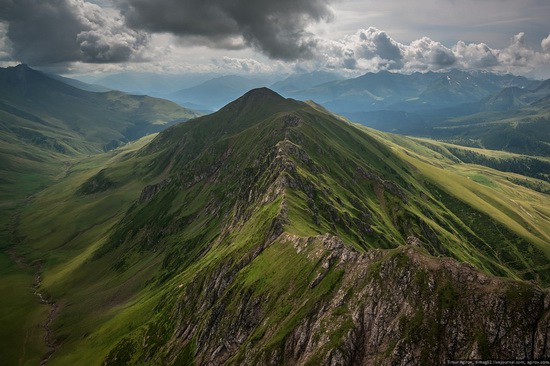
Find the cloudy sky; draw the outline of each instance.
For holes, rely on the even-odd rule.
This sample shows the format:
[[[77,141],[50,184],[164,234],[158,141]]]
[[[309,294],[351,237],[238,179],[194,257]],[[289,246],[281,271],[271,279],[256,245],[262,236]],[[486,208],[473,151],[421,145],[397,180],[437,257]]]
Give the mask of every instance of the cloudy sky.
[[[550,1],[544,0],[222,0],[0,0],[0,64],[4,66],[20,62],[36,67],[69,74],[105,73],[128,70],[169,73],[210,72],[247,74],[286,73],[320,70],[335,71],[348,75],[358,75],[368,71],[389,70],[406,73],[421,70],[478,69],[512,73],[550,79]]]

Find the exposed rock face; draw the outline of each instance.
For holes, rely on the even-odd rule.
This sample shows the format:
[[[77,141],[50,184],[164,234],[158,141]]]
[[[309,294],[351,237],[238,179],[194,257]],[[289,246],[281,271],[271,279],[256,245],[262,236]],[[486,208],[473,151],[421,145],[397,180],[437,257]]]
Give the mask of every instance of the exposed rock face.
[[[111,188],[115,187],[118,184],[105,175],[105,170],[102,170],[82,184],[78,192],[83,195],[87,195],[104,192]]]
[[[403,202],[407,203],[407,197],[399,186],[393,182],[383,180],[382,178],[375,174],[367,171],[360,167],[357,167],[357,173],[365,179],[372,181],[376,184],[386,189],[390,192],[399,197]]]
[[[310,259],[322,262],[321,269],[330,266],[345,271],[337,291],[311,314],[308,320],[295,329],[286,340],[284,349],[294,350],[293,354],[283,353],[282,358],[293,364],[305,364],[331,341],[321,329],[331,323],[337,329],[346,321],[345,317],[333,315],[340,310],[352,319],[348,330],[342,336],[340,345],[322,355],[322,364],[335,365],[370,364],[396,365],[419,364],[444,364],[449,360],[480,359],[515,359],[540,360],[549,358],[547,339],[550,325],[548,307],[550,298],[547,292],[526,284],[488,277],[479,273],[469,265],[461,264],[449,259],[439,260],[428,256],[411,247],[401,248],[393,252],[375,251],[359,254],[334,237],[326,236],[313,239],[327,249],[322,255]],[[304,251],[304,239],[293,239],[297,251]],[[279,364],[272,353],[264,358],[265,364]]]
[[[163,188],[169,184],[171,180],[167,179],[157,184],[145,186],[142,191],[139,198],[138,202],[143,203],[145,203],[151,201]]]
[[[485,276],[466,264],[461,264],[449,259],[441,260],[428,256],[412,246],[391,250],[374,250],[361,254],[330,235],[307,238],[282,233],[271,245],[292,248],[293,255],[315,265],[305,288],[291,289],[296,283],[288,283],[289,291],[303,294],[303,299],[291,296],[278,301],[254,286],[242,286],[243,271],[262,253],[237,263],[226,262],[209,274],[200,275],[175,303],[172,316],[178,319],[164,348],[145,350],[145,359],[154,364],[172,364],[186,347],[192,344],[196,364],[209,365],[226,363],[240,365],[301,365],[312,364],[335,365],[439,365],[451,360],[478,359],[502,359],[541,360],[550,357],[548,338],[550,330],[550,297],[547,291],[528,284]],[[275,310],[291,304],[290,313],[300,313],[293,326],[287,329],[289,316],[281,323],[268,324]],[[309,307],[302,305],[330,274],[338,279],[325,294]],[[156,339],[168,330],[164,319],[146,332],[146,338]],[[116,350],[105,364],[115,364]],[[280,336],[278,344],[272,341]]]

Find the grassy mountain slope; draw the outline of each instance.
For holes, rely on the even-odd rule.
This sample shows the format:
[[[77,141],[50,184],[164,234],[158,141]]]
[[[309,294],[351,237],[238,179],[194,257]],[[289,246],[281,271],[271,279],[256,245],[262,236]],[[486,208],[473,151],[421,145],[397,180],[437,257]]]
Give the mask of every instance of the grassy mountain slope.
[[[2,275],[0,287],[11,296],[4,296],[0,303],[2,322],[3,361],[13,364],[23,355],[31,364],[36,364],[47,350],[43,342],[44,333],[39,323],[48,313],[46,307],[39,303],[31,285],[36,281],[35,275],[41,263],[26,259],[11,249],[25,237],[17,229],[19,218],[18,211],[33,199],[33,194],[62,178],[71,166],[90,154],[96,154],[152,132],[158,131],[174,123],[186,120],[197,115],[170,102],[148,97],[132,96],[117,92],[93,93],[76,88],[49,76],[21,65],[13,68],[0,69],[0,265]]]
[[[76,150],[80,152],[99,152],[110,144],[114,146],[150,133],[158,132],[162,126],[180,122],[198,116],[192,112],[184,109],[171,102],[145,96],[132,96],[119,92],[92,93],[73,87],[20,64],[19,66],[0,70],[0,90],[3,131],[9,131],[19,139],[37,144],[41,143],[61,152]],[[51,134],[58,134],[57,138]]]
[[[548,156],[549,152],[548,120],[549,98],[548,81],[534,83],[530,88],[507,87],[488,97],[475,102],[447,108],[441,108],[448,103],[436,102],[437,109],[424,111],[406,112],[407,108],[395,104],[392,109],[367,112],[345,113],[347,117],[373,128],[385,131],[409,135],[434,138],[461,145],[496,150],[503,150],[520,154]],[[442,99],[446,92],[433,92]],[[459,98],[451,98],[455,104]],[[476,83],[469,86],[475,89]],[[459,92],[465,87],[461,85]]]
[[[211,115],[168,128],[149,143],[90,158],[70,168],[66,178],[37,195],[23,213],[19,229],[24,235],[17,252],[28,260],[43,264],[41,292],[47,293],[57,307],[51,327],[55,350],[48,364],[203,364],[360,364],[406,362],[417,364],[441,364],[446,360],[470,357],[549,357],[544,341],[548,324],[547,300],[548,268],[550,233],[548,196],[507,180],[503,173],[483,166],[461,164],[439,145],[376,132],[349,123],[314,104],[285,99],[265,88],[250,92]],[[513,325],[501,320],[521,314]]]
[[[550,156],[550,97],[546,97],[530,105],[507,112],[485,112],[463,117],[458,117],[432,127],[429,136],[435,138],[458,144],[495,150],[503,150],[516,153],[545,156]]]
[[[172,124],[197,116],[195,112],[184,109],[171,102],[144,96],[132,96],[118,92],[94,93],[75,88],[51,77],[31,69],[24,65],[0,70],[0,178],[0,201],[2,205],[13,205],[13,202],[25,197],[50,182],[63,171],[74,157],[97,153],[113,148],[121,144],[161,130]]]

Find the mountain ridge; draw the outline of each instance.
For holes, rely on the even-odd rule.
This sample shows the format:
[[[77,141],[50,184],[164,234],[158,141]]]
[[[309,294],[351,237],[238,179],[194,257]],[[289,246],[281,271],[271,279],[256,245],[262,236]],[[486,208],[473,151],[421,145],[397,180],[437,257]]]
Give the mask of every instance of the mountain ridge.
[[[480,98],[487,97],[505,87],[513,86],[528,87],[537,83],[525,78],[509,75],[486,74],[462,71],[454,69],[447,72],[431,72],[421,73],[417,72],[409,75],[384,71],[376,73],[367,73],[358,77],[350,79],[325,83],[309,89],[288,92],[287,96],[299,99],[313,99],[334,111],[348,116],[353,113],[383,110],[418,111],[438,108],[456,106],[463,103],[477,102]]]
[[[306,135],[299,134],[298,130],[313,127],[326,128],[328,122],[314,121],[304,116],[312,110],[306,108],[292,113],[298,118],[291,123],[279,125],[282,129],[269,134],[272,148],[262,154],[266,157],[242,179],[227,209],[234,210],[228,223],[222,226],[219,233],[202,260],[220,262],[203,270],[183,270],[193,279],[171,296],[167,309],[178,309],[176,329],[170,320],[159,317],[149,329],[146,336],[160,340],[166,333],[179,335],[170,342],[186,345],[183,350],[168,345],[159,352],[134,346],[134,336],[127,337],[105,358],[108,365],[123,357],[130,362],[146,357],[161,363],[193,360],[198,363],[260,364],[313,362],[328,364],[371,362],[384,359],[381,354],[389,355],[386,362],[394,357],[420,363],[436,364],[462,352],[488,356],[498,354],[489,347],[459,341],[460,337],[475,338],[475,334],[462,323],[462,336],[448,334],[449,344],[460,345],[455,351],[442,351],[437,356],[423,351],[418,354],[408,353],[406,343],[416,341],[422,351],[437,343],[439,333],[429,330],[430,325],[418,319],[429,310],[403,315],[403,324],[419,322],[418,328],[425,330],[427,336],[416,339],[410,336],[407,325],[395,326],[394,331],[402,336],[396,344],[383,346],[371,339],[354,351],[362,330],[351,331],[350,320],[321,310],[323,306],[338,308],[350,287],[342,285],[336,294],[330,290],[335,283],[352,283],[358,294],[349,296],[345,304],[361,303],[362,293],[370,293],[366,298],[387,298],[388,292],[378,292],[376,285],[359,285],[346,264],[356,260],[368,268],[359,278],[385,278],[395,286],[395,293],[435,293],[438,302],[433,311],[437,313],[443,309],[466,309],[473,305],[459,295],[460,281],[479,281],[487,286],[488,280],[473,273],[471,267],[446,262],[447,282],[440,283],[433,277],[438,285],[422,290],[414,282],[402,281],[399,268],[404,268],[405,278],[418,278],[427,267],[431,260],[418,259],[415,253],[429,247],[429,227],[424,227],[422,234],[404,236],[389,232],[384,235],[395,236],[395,242],[377,243],[378,247],[394,248],[392,254],[383,259],[386,252],[367,252],[363,258],[357,253],[365,251],[365,245],[352,233],[345,234],[339,230],[356,230],[363,237],[370,237],[379,230],[373,224],[376,214],[344,194],[319,185],[310,174],[323,177],[330,169],[311,155]],[[223,167],[236,151],[220,149],[218,154],[224,162],[214,159],[213,169],[161,187],[147,202],[167,202],[163,196],[173,187],[195,185],[205,182],[223,182]],[[374,189],[385,192],[373,195],[387,204],[412,200],[401,187],[386,180],[388,175],[371,168],[360,170],[352,168],[357,174],[373,184]],[[282,326],[262,326],[260,319],[284,306],[284,301],[295,304],[299,310],[277,318]],[[332,338],[320,341],[313,335],[328,324],[334,324],[332,331],[346,339],[338,349],[330,346]],[[484,303],[507,301],[520,313],[521,301],[504,299],[514,286],[500,283],[506,291],[489,296]],[[356,223],[354,214],[348,215],[331,205],[339,206],[337,200],[350,201],[365,214]],[[536,334],[530,353],[535,357],[542,357],[544,332]],[[523,352],[522,346],[512,342],[497,351],[499,356]],[[264,93],[255,91],[233,103],[246,110],[250,101]],[[234,132],[240,135],[247,131],[284,120],[286,115]],[[381,310],[375,317],[365,316],[365,328],[390,315]],[[527,290],[540,312],[544,292]],[[296,296],[304,290],[308,291],[306,304],[300,306]],[[370,139],[379,155],[392,154]],[[291,262],[299,272],[284,271],[282,266]],[[315,224],[334,233],[325,235],[315,231]],[[309,224],[296,225],[296,221],[308,217]],[[534,328],[543,327],[544,321],[536,318]],[[227,217],[222,211],[210,211],[216,217]],[[217,338],[229,339],[222,346],[215,342]],[[479,324],[474,315],[468,328]],[[329,294],[334,294],[334,300],[320,300]],[[376,332],[381,337],[391,337],[390,333]],[[381,300],[388,307],[395,300]],[[263,276],[272,272],[276,281]],[[128,355],[128,349],[137,350],[138,354]],[[217,206],[210,201],[207,205],[211,210]],[[492,310],[491,314],[502,316],[502,312]],[[397,246],[409,243],[409,250]],[[362,324],[356,316],[352,324]],[[304,258],[309,258],[311,265],[304,264]],[[245,166],[247,160],[235,159]],[[220,113],[234,110],[221,108]],[[125,226],[120,233],[129,232]],[[168,281],[171,275],[161,276]],[[490,327],[491,320],[482,327]],[[260,155],[248,157],[256,160]],[[296,294],[293,285],[300,289]],[[359,246],[349,246],[354,241]],[[336,125],[345,126],[340,120]],[[309,315],[303,318],[301,311]]]
[[[49,362],[53,365],[80,362],[110,364],[323,364],[408,363],[433,365],[467,357],[509,359],[528,354],[537,359],[548,357],[547,336],[549,322],[547,260],[548,256],[547,197],[502,178],[498,172],[462,163],[438,144],[429,146],[407,138],[375,132],[353,124],[313,104],[287,99],[266,88],[252,90],[213,114],[169,127],[151,140],[91,158],[72,168],[66,178],[39,194],[24,211],[19,228],[26,236],[19,247],[31,260],[45,262],[41,288],[60,306],[52,329],[59,345]],[[505,322],[513,314],[522,314],[516,323]]]

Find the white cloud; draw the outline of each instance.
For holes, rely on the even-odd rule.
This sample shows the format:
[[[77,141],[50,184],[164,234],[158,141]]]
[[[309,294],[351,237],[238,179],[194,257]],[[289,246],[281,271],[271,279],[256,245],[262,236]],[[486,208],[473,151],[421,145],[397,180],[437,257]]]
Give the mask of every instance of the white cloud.
[[[224,56],[221,61],[214,60],[214,64],[220,68],[222,72],[242,73],[259,74],[264,74],[271,73],[275,70],[271,67],[254,59],[249,58],[245,59],[241,58],[233,58]]]
[[[524,67],[529,66],[533,62],[537,55],[535,51],[528,48],[525,43],[525,35],[522,31],[516,35],[512,37],[511,41],[509,46],[499,51],[498,55],[499,63],[502,65],[507,65],[511,67]]]
[[[541,48],[542,46],[543,51],[547,53],[550,52],[550,35],[549,33],[548,37],[544,38],[541,43]]]
[[[414,41],[407,45],[398,42],[389,36],[386,32],[373,27],[362,29],[337,41],[320,40],[319,56],[316,60],[317,68],[354,70],[358,72],[386,70],[400,70],[406,72],[420,70],[437,70],[450,67],[456,63],[457,59],[452,50],[426,37]],[[326,61],[324,65],[320,64],[322,60]]]
[[[11,43],[7,35],[8,26],[7,23],[1,22],[0,23],[0,62],[6,61],[10,61],[11,59],[11,54],[12,50]]]
[[[499,61],[496,52],[483,43],[477,44],[472,43],[468,44],[460,40],[452,49],[452,51],[456,57],[459,66],[464,69],[486,69],[498,65]]]
[[[345,48],[349,50],[358,61],[363,60],[372,60],[376,58],[380,60],[380,66],[385,66],[389,68],[397,67],[401,67],[403,57],[402,50],[399,44],[388,36],[385,32],[372,27],[367,29],[358,31],[354,34],[346,36],[340,42],[345,45]]]
[[[415,70],[436,70],[453,66],[456,62],[457,58],[452,51],[438,42],[432,40],[427,37],[421,37],[423,38],[413,41],[409,46],[403,46],[405,55],[405,68],[412,71]]]
[[[136,54],[140,52],[148,42],[150,38],[148,34],[142,31],[136,31],[127,27],[122,19],[116,16],[110,16],[99,6],[79,0],[71,0],[69,3],[72,8],[74,13],[83,25],[85,29],[80,32],[76,35],[76,40],[82,53],[84,62],[121,62],[129,60]]]
[[[302,62],[299,68],[310,70],[334,70],[356,75],[366,72],[376,72],[382,70],[392,70],[408,73],[418,71],[435,71],[456,68],[466,70],[485,70],[499,72],[509,72],[522,75],[536,75],[547,69],[550,61],[550,35],[543,40],[541,44],[546,53],[537,52],[529,47],[524,33],[519,33],[512,38],[508,46],[501,49],[492,48],[484,43],[467,43],[463,41],[459,41],[450,48],[439,42],[426,37],[422,37],[407,44],[400,43],[392,38],[384,31],[371,27],[345,36],[336,42],[324,39],[318,41],[319,45],[318,57],[306,66]]]
[[[254,74],[283,74],[295,72],[307,72],[320,70],[338,72],[348,77],[385,70],[407,73],[418,71],[437,71],[455,68],[465,70],[484,70],[498,72],[506,72],[534,77],[550,78],[550,52],[535,51],[528,46],[525,34],[521,33],[513,36],[508,46],[500,49],[491,47],[484,43],[467,43],[461,40],[449,48],[437,41],[426,37],[422,37],[407,44],[400,43],[384,31],[371,27],[356,31],[335,41],[317,37],[317,54],[312,60],[287,62],[270,60],[251,50],[247,52],[240,50],[213,50],[207,47],[188,47],[176,42],[174,37],[168,35],[162,36],[154,35],[150,43],[156,47],[147,47],[137,54],[141,62],[137,62],[88,66],[82,63],[74,69],[102,67],[106,70],[139,70],[174,74],[181,73]],[[550,44],[550,35],[541,42],[543,49],[548,50],[544,45]]]

